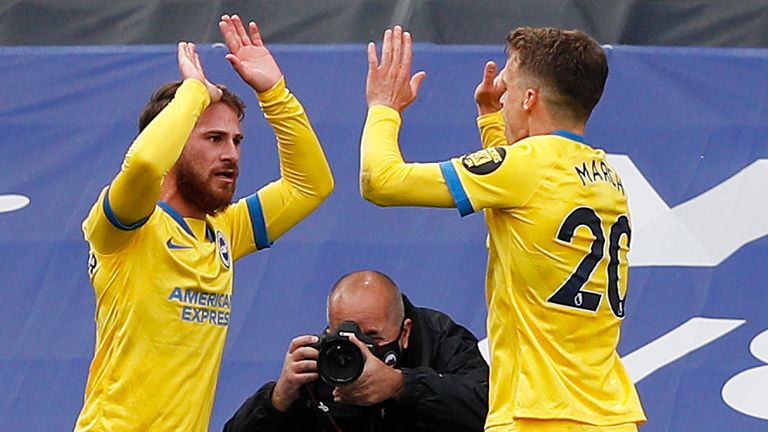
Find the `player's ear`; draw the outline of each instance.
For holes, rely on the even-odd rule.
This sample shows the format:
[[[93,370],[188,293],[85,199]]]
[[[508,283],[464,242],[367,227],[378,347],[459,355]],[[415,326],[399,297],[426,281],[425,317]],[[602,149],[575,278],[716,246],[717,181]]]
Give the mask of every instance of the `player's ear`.
[[[536,104],[537,104],[540,97],[540,93],[538,89],[531,88],[526,89],[525,97],[522,103],[522,108],[527,111],[531,111]]]

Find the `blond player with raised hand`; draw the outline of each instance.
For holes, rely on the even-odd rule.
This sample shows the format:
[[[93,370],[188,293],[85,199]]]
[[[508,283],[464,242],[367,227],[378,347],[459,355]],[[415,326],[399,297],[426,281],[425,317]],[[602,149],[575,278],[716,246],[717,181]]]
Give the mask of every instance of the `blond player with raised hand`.
[[[151,97],[139,119],[140,132],[126,154],[120,172],[101,193],[82,226],[90,247],[89,271],[96,298],[96,345],[85,392],[84,404],[74,429],[80,431],[207,431],[230,317],[234,261],[247,254],[266,247],[315,209],[333,189],[333,179],[323,151],[300,103],[288,90],[282,72],[261,39],[257,25],[251,22],[247,31],[238,16],[222,16],[219,26],[229,51],[226,57],[240,77],[254,90],[266,118],[276,132],[281,178],[233,203],[244,138],[240,127],[245,111],[242,100],[224,87],[214,85],[206,78],[194,44],[183,42],[178,45],[178,61],[182,80],[161,86]]]
[[[409,205],[458,208],[462,216],[483,209],[489,234],[486,285],[491,366],[489,411],[485,431],[526,432],[633,432],[645,419],[638,395],[616,351],[625,308],[631,226],[626,195],[619,173],[607,162],[605,152],[588,146],[584,138],[585,123],[601,97],[608,72],[607,58],[599,44],[581,32],[549,28],[517,28],[506,39],[507,62],[499,76],[492,61],[486,64],[483,78],[475,93],[483,150],[439,163],[404,163],[397,140],[403,112],[417,96],[424,72],[411,75],[412,36],[397,26],[384,33],[380,62],[374,44],[369,44],[367,89],[368,113],[362,137],[360,184],[363,197],[382,206]]]

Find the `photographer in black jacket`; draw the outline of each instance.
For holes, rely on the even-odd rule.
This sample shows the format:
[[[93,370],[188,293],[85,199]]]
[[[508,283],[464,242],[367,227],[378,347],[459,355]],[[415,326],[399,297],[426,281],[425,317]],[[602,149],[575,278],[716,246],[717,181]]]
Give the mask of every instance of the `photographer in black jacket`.
[[[305,335],[292,339],[279,380],[265,384],[241,406],[224,427],[224,432],[280,431],[482,431],[487,411],[488,367],[478,350],[475,336],[442,312],[413,306],[388,276],[375,271],[357,271],[342,277],[334,286],[328,298],[327,312],[330,329],[336,329],[343,321],[352,321],[378,346],[377,350],[391,365],[386,364],[353,335],[349,337],[363,353],[365,363],[362,374],[351,383],[334,387],[320,380],[317,370],[318,350],[312,346],[318,343],[318,336]]]

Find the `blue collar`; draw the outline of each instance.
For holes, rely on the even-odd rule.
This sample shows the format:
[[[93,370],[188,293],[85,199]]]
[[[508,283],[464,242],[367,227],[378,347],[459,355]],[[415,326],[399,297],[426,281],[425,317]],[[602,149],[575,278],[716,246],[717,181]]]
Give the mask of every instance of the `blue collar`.
[[[182,216],[177,212],[167,203],[163,201],[158,201],[157,205],[172,217],[184,230],[186,232],[194,238],[196,237],[191,229]]]
[[[585,143],[585,140],[583,136],[568,131],[562,130],[556,130],[552,132],[552,135],[556,135],[582,143]]]
[[[186,232],[194,238],[196,239],[195,235],[190,227],[181,215],[167,203],[163,201],[158,201],[157,205],[172,217],[184,230]],[[206,236],[207,240],[212,241],[215,239],[215,235],[213,231],[210,226],[206,222]]]

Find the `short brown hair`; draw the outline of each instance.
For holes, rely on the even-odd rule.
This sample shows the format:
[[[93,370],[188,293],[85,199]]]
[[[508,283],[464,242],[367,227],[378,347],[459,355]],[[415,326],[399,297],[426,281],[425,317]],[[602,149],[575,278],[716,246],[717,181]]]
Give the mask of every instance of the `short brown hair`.
[[[173,99],[177,90],[181,85],[183,81],[179,80],[164,84],[154,91],[141,113],[139,119],[139,133],[143,130]],[[241,98],[222,85],[217,85],[222,91],[222,96],[221,101],[233,109],[237,114],[240,121],[242,121],[245,115],[245,105]]]
[[[530,77],[555,90],[555,109],[568,113],[578,120],[586,121],[602,96],[608,73],[607,59],[604,51],[598,43],[581,31],[552,28],[541,28],[521,27],[510,32],[506,40],[506,46],[508,57],[516,59],[519,72],[523,75]]]

